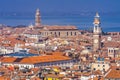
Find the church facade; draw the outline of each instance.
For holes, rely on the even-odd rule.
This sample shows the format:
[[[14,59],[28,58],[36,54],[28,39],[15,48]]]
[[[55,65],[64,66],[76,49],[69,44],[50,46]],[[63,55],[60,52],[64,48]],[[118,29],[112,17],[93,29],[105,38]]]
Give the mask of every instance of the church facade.
[[[58,26],[55,25],[51,26],[46,26],[42,29],[44,30],[43,33],[44,38],[45,37],[49,36],[50,37],[65,37],[63,38],[68,37],[73,37],[78,36],[79,33],[77,27],[73,26]]]
[[[37,34],[41,36],[39,37],[61,37],[59,38],[65,37],[63,38],[70,37],[74,37],[78,36],[79,32],[77,27],[75,26],[70,26],[72,25],[68,26],[70,25],[65,26],[53,25],[42,25],[41,22],[40,10],[38,9],[36,10],[35,19],[35,24],[32,28],[31,30],[33,30],[29,32],[31,36],[32,34],[32,32],[37,33],[39,33]]]

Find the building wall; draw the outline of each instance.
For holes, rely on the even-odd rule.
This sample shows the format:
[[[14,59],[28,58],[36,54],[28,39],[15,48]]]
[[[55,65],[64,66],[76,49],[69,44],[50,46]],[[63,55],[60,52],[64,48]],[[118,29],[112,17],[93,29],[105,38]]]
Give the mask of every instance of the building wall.
[[[72,60],[64,60],[66,61],[61,61],[51,62],[41,63],[35,64],[35,67],[41,67],[54,66],[59,66],[64,67],[62,66],[67,67],[72,67],[75,62]]]
[[[113,58],[118,57],[120,56],[116,55],[119,53],[119,48],[115,48],[109,47],[108,50],[108,56]]]
[[[92,77],[89,76],[81,76],[81,80],[88,80]]]
[[[23,35],[29,38],[32,38],[37,39],[42,36],[39,34],[25,34]]]
[[[15,51],[12,49],[1,48],[0,50],[0,54],[6,54],[13,53]]]
[[[20,69],[25,68],[34,68],[34,65],[32,64],[27,64],[15,63],[2,63],[2,65],[8,66],[12,66],[10,65],[14,66],[18,66]]]
[[[120,35],[120,32],[109,32],[106,34],[114,36],[115,35]]]
[[[108,63],[103,61],[104,62],[97,62],[92,64],[92,70],[99,70],[103,71],[103,70],[107,71],[110,67]]]
[[[17,62],[19,63],[14,62],[10,63],[6,63],[2,62],[2,65],[11,66],[9,65],[17,66],[22,69],[23,68],[27,67],[28,68],[41,67],[45,68],[43,67],[53,66],[59,66],[63,67],[61,66],[68,67],[72,67],[75,62],[72,60],[66,60],[64,61],[49,62],[46,62],[42,63],[32,64],[24,63],[24,64]]]
[[[45,31],[41,34],[46,37],[48,36],[55,37],[69,37],[78,36],[79,33],[78,30],[59,30],[57,31]]]

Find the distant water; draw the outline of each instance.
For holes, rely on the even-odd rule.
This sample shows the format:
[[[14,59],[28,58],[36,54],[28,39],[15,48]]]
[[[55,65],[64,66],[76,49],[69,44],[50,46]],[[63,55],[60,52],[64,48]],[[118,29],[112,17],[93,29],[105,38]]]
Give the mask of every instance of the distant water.
[[[79,29],[86,30],[91,29],[93,28],[93,24],[94,16],[79,16],[74,15],[70,16],[43,16],[41,17],[41,21],[43,25],[74,25],[78,27]],[[34,16],[6,16],[2,17],[1,15],[0,20],[0,24],[13,25],[11,26],[22,25],[27,25],[34,24]],[[109,16],[111,15],[107,16],[101,15],[101,26],[104,32],[105,30],[105,32],[112,31],[112,32],[119,31],[120,33],[120,16],[111,16],[113,15]]]

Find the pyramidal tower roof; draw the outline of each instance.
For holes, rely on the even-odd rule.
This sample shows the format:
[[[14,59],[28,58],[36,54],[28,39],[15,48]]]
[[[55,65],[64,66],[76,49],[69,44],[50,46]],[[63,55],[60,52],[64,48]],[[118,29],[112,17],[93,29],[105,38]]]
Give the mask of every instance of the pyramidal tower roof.
[[[95,17],[100,17],[98,12],[97,11]]]

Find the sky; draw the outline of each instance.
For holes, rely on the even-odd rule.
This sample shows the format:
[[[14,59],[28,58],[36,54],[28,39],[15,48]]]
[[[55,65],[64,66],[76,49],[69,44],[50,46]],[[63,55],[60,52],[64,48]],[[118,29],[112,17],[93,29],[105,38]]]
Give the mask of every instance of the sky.
[[[39,8],[41,12],[75,12],[88,11],[95,12],[93,11],[106,12],[116,12],[120,11],[119,6],[120,8],[119,2],[120,4],[120,0],[0,0],[0,12],[32,12],[36,10],[36,8]]]
[[[93,17],[94,19],[95,12],[99,12],[101,17],[102,24],[107,30],[107,27],[114,28],[114,26],[116,27],[120,27],[120,0],[0,0],[0,24],[15,25],[23,24],[27,25],[30,23],[34,23],[35,14],[37,7],[38,9],[39,7],[42,18],[42,23],[45,24],[53,24],[51,23],[58,24],[68,24],[73,22],[73,26],[75,24],[78,24],[78,26],[81,26],[81,24],[90,25],[92,25]],[[73,19],[73,17],[71,17],[66,19],[66,16],[65,19],[59,19],[60,17],[57,19],[47,19],[44,17],[42,16],[51,16],[53,17],[55,15],[59,16],[60,13],[60,16],[64,14],[65,16],[65,14],[69,17],[70,14],[74,15],[75,14],[76,16],[76,13],[78,18],[79,16],[79,19],[76,19],[75,15]],[[81,16],[84,16],[85,13],[85,16],[87,16],[82,18]],[[90,15],[86,15],[89,14],[90,12]],[[82,14],[83,12],[84,14]]]

